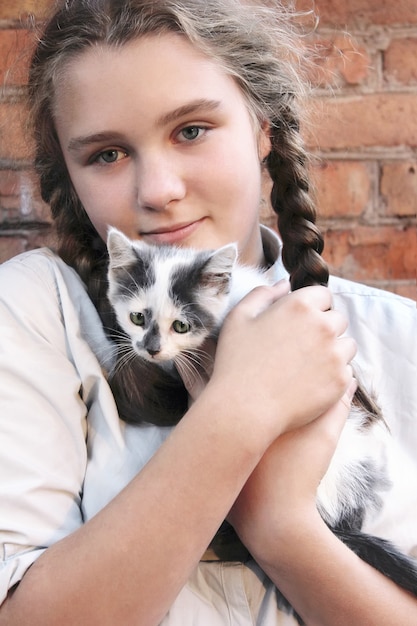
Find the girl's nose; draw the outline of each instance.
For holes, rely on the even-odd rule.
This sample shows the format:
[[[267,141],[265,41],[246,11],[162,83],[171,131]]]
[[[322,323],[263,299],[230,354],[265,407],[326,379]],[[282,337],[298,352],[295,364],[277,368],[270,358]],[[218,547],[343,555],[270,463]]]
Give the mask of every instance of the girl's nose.
[[[181,173],[179,164],[172,155],[148,154],[141,161],[138,168],[137,181],[137,200],[140,209],[144,209],[156,211],[164,210],[170,202],[183,199],[185,195],[185,185],[183,177]]]

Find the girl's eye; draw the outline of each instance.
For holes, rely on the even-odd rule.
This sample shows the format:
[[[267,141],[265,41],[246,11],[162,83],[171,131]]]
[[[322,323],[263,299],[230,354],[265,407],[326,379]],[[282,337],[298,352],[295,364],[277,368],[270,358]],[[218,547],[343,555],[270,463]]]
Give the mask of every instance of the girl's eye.
[[[100,164],[109,164],[114,163],[121,160],[127,156],[127,153],[117,149],[108,149],[100,153],[95,157],[94,161]]]
[[[187,126],[180,131],[179,136],[179,140],[185,142],[189,141],[193,141],[201,137],[205,130],[205,129],[199,126]]]
[[[190,324],[183,322],[179,320],[175,320],[172,325],[173,330],[177,333],[180,334],[184,334],[190,331],[191,327]]]
[[[131,312],[130,315],[130,319],[133,324],[137,326],[143,327],[145,323],[145,318],[143,313],[139,312]]]

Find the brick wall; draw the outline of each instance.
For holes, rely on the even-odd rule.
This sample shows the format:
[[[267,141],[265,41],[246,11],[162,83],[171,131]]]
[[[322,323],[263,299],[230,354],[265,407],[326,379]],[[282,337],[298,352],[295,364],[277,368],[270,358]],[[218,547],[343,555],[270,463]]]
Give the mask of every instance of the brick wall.
[[[417,119],[417,4],[414,0],[317,0],[315,6],[320,25],[307,42],[314,50],[316,64],[312,79],[317,88],[315,97],[311,104],[312,121],[304,131],[309,145],[316,157],[313,168],[321,225],[325,235],[325,256],[334,273],[416,298]],[[30,165],[30,150],[24,129],[25,113],[22,101],[31,36],[27,15],[41,16],[50,4],[50,0],[0,0],[0,83],[5,85],[0,95],[0,262],[21,251],[48,243],[49,208],[41,201]],[[311,0],[297,0],[299,9],[311,9]],[[273,218],[266,210],[263,220],[271,225]]]
[[[32,16],[41,16],[50,4],[50,0],[0,0],[0,83],[3,87],[0,92],[0,262],[22,251],[47,243],[48,227],[50,221],[48,207],[43,203],[37,190],[36,179],[30,167],[30,146],[26,140],[25,123],[25,112],[22,98],[27,74],[26,70],[33,36],[29,26],[34,22]]]
[[[316,0],[316,8],[321,21],[313,39],[319,44],[315,82],[317,86],[317,115],[307,133],[310,143],[319,160],[314,169],[321,226],[325,234],[325,256],[334,271],[340,275],[391,290],[416,299],[416,243],[417,175],[417,0]],[[300,0],[297,5],[303,9],[312,6],[309,0]]]

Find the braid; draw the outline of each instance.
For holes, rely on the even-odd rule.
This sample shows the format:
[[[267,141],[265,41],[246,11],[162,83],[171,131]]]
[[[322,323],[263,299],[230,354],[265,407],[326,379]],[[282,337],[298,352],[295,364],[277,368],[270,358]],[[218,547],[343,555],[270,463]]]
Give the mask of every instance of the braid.
[[[86,284],[87,290],[102,318],[107,317],[110,310],[106,295],[107,282],[106,277],[108,261],[108,255],[106,246],[94,227],[76,194],[69,177],[63,159],[57,159],[53,167],[42,159],[35,158],[35,166],[39,174],[41,194],[45,202],[49,203],[54,222],[54,226],[57,236],[57,252],[66,263],[74,268]]]
[[[278,123],[272,125],[272,148],[267,160],[268,169],[273,183],[271,195],[272,207],[278,217],[278,227],[283,243],[282,257],[284,265],[290,275],[292,290],[305,286],[317,284],[327,284],[329,274],[327,266],[321,255],[324,244],[322,235],[316,225],[316,210],[310,193],[307,166],[307,157],[299,131],[299,124],[289,103],[282,111],[282,115]]]
[[[268,169],[273,183],[271,195],[272,208],[278,216],[278,225],[283,244],[282,258],[284,265],[289,273],[292,290],[315,284],[327,285],[329,274],[327,265],[321,256],[324,245],[323,238],[315,223],[316,219],[316,210],[309,191],[307,164],[307,155],[303,146],[299,131],[299,125],[289,105],[280,119],[280,123],[273,126],[271,140],[272,148],[267,161]],[[374,397],[367,392],[359,382],[352,401],[354,406],[359,408],[367,418],[367,423],[383,420],[381,411]]]

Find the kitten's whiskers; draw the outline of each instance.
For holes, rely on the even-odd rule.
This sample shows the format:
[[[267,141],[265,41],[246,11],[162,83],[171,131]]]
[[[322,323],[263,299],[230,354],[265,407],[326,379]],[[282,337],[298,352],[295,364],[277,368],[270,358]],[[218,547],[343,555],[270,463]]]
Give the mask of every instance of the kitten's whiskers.
[[[179,353],[174,359],[175,365],[186,387],[190,387],[196,379],[202,383],[207,379],[207,371],[210,371],[213,359],[208,353],[200,349],[191,349]]]

